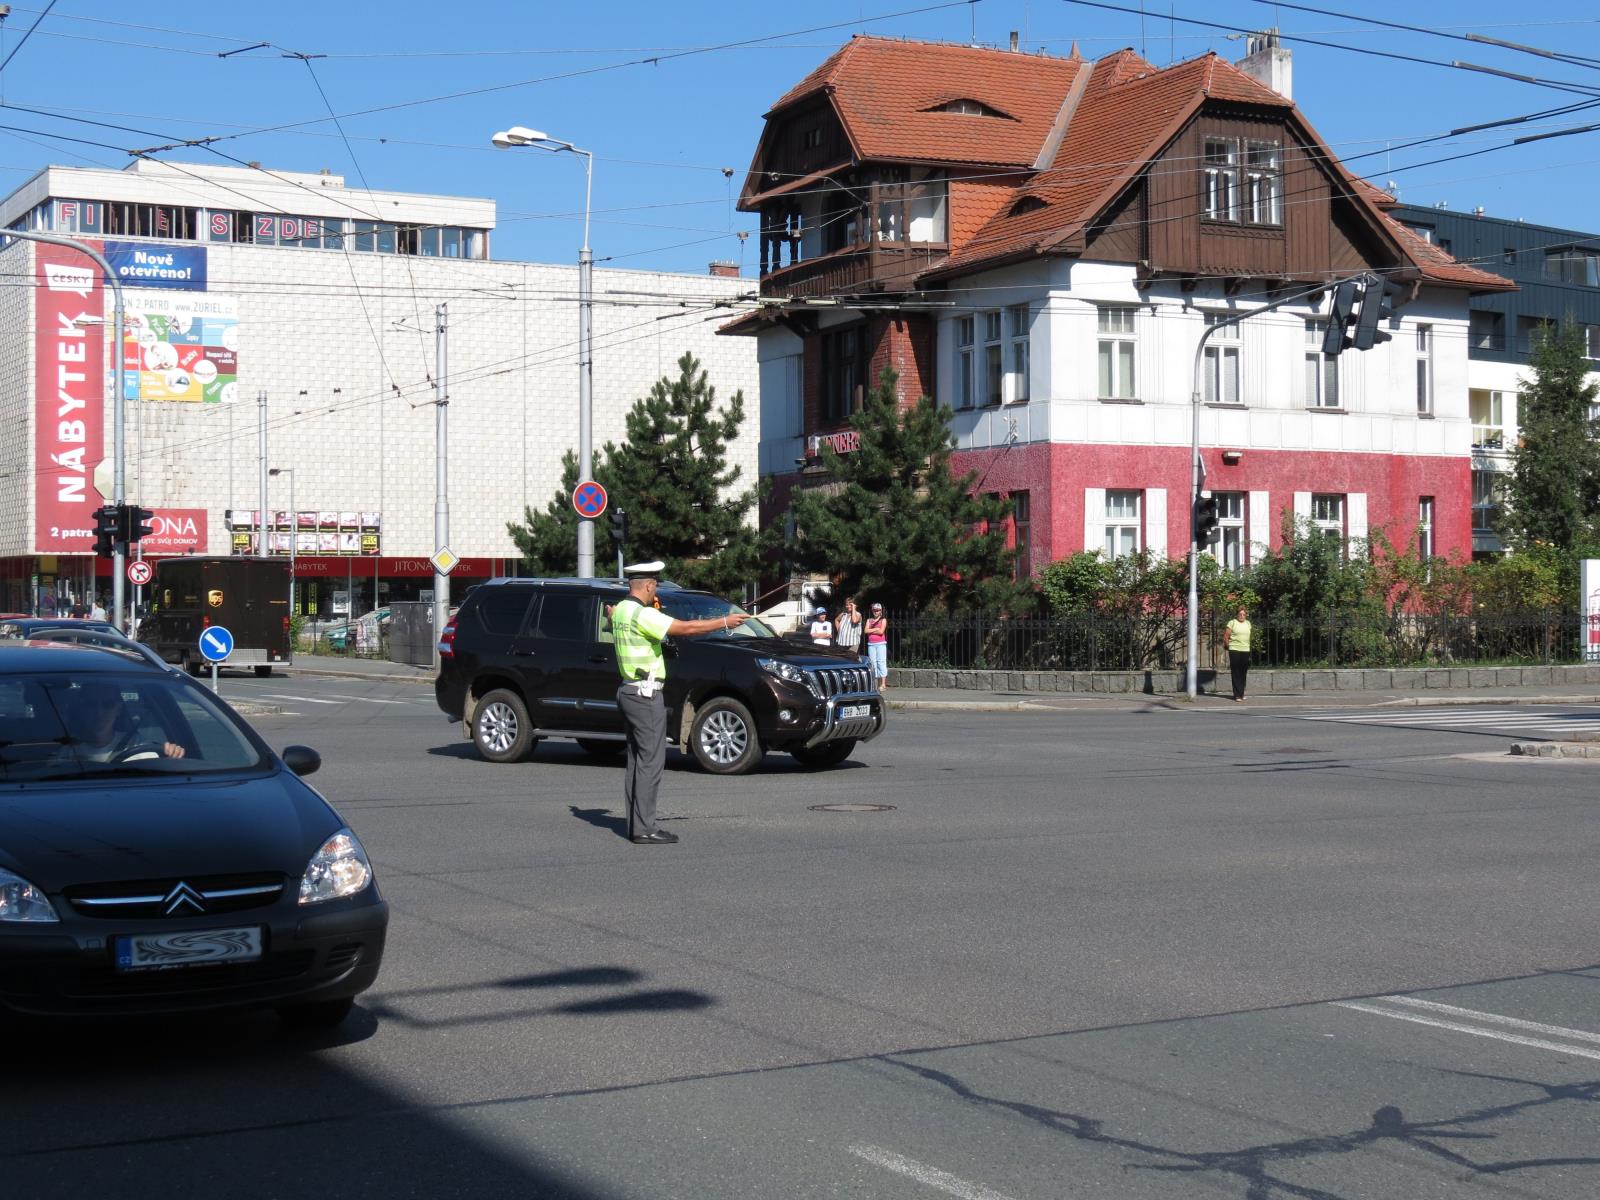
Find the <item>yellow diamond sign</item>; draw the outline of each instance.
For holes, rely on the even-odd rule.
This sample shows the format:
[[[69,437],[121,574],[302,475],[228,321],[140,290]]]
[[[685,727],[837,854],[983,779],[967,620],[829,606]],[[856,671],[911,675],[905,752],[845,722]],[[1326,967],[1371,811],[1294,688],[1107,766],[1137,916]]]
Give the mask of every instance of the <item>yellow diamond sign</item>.
[[[461,560],[454,552],[447,548],[441,548],[429,560],[438,572],[443,575],[448,575]]]

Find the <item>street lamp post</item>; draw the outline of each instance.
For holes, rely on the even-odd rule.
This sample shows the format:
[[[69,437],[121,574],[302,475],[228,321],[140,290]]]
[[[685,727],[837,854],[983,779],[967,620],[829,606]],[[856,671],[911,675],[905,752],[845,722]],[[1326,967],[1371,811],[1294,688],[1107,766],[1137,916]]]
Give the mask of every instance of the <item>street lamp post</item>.
[[[492,145],[501,149],[531,147],[556,153],[567,152],[584,156],[586,169],[586,180],[583,240],[579,254],[580,376],[579,411],[579,484],[592,480],[592,320],[593,312],[592,271],[593,261],[589,238],[592,195],[593,153],[528,127],[514,126],[491,136]],[[577,573],[580,578],[592,578],[594,574],[594,524],[593,519],[579,516],[577,539]]]
[[[120,281],[102,254],[83,242],[74,239],[28,230],[6,229],[3,236],[57,245],[80,252],[93,261],[101,270],[114,295],[114,320],[116,335],[112,353],[114,374],[113,425],[113,504],[120,507],[126,503],[125,456],[125,377],[125,307],[123,291]],[[112,571],[112,622],[119,630],[126,631],[132,627],[125,611],[126,543],[114,544]]]
[[[289,603],[289,616],[293,619],[295,604],[295,566],[298,531],[294,487],[295,470],[291,468],[269,468],[269,476],[288,475],[291,531],[289,545],[290,575],[288,599]]]

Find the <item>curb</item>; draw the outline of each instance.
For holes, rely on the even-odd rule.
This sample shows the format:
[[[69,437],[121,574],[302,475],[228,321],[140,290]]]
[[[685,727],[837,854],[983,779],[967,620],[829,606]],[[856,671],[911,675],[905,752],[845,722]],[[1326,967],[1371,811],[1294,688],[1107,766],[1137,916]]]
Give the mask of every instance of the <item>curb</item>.
[[[414,685],[420,684],[431,685],[435,682],[431,675],[425,676],[394,675],[300,666],[292,663],[290,666],[274,669],[283,671],[286,676],[299,675],[310,677],[345,679],[372,682],[390,682]]]
[[[1533,757],[1550,757],[1600,759],[1600,744],[1564,742],[1521,742],[1512,744],[1508,753],[1514,756]]]

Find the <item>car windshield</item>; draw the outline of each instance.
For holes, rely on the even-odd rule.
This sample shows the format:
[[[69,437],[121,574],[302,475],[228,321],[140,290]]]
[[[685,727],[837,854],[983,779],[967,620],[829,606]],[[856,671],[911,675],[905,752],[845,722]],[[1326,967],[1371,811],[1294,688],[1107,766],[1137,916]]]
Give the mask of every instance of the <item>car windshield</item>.
[[[174,675],[155,672],[119,675],[95,672],[0,676],[0,783],[130,776],[209,774],[261,767],[262,756],[240,723],[207,692]]]
[[[692,620],[724,616],[735,610],[735,606],[717,597],[704,594],[660,590],[657,594],[661,609],[674,619]],[[756,617],[747,617],[744,621],[727,631],[719,630],[707,636],[714,638],[770,638],[778,636]]]

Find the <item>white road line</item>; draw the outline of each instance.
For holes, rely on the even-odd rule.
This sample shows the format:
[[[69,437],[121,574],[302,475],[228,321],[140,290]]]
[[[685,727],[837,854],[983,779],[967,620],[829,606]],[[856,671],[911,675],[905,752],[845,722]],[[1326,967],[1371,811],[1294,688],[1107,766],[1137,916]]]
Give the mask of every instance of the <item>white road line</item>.
[[[1443,1003],[1406,996],[1393,995],[1377,998],[1384,1002],[1400,1004],[1449,1015],[1493,1023],[1537,1033],[1600,1044],[1600,1034],[1463,1008]]]
[[[982,1185],[970,1182],[942,1170],[887,1150],[866,1144],[857,1144],[849,1147],[851,1153],[873,1164],[964,1200],[1012,1200],[1008,1196]]]
[[[1544,1049],[1575,1056],[1600,1061],[1600,1050],[1589,1050],[1567,1044],[1526,1037],[1516,1034],[1429,1017],[1414,1013],[1396,1011],[1358,1002],[1333,1002],[1333,1006],[1451,1031],[1459,1032],[1532,1048]]]
[[[405,705],[406,701],[387,700],[368,697],[351,696],[331,693],[326,694],[339,699],[357,702],[396,705]]]
[[[342,701],[317,699],[301,695],[265,693],[257,693],[255,694],[265,698],[272,698],[326,705],[339,705]]]

